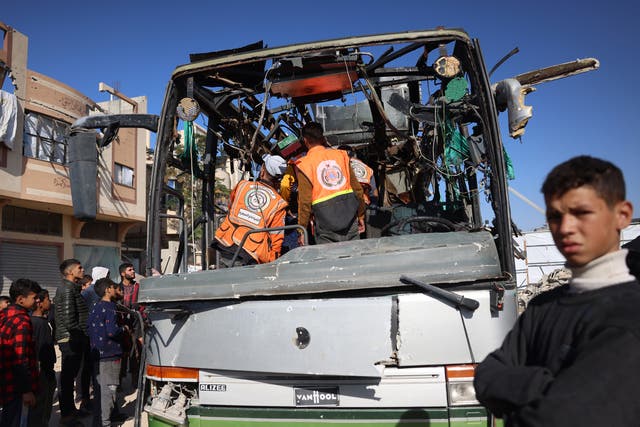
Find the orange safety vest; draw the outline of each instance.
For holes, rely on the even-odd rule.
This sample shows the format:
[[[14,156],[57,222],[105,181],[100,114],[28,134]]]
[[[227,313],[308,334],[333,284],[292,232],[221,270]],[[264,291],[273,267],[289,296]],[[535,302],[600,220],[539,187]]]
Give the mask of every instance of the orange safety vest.
[[[370,167],[360,160],[355,158],[351,158],[350,163],[351,167],[354,172],[354,174],[363,187],[364,193],[363,195],[366,206],[370,204],[369,192],[371,189],[371,179],[373,175],[373,171]]]
[[[227,215],[215,234],[216,239],[226,246],[239,245],[248,230],[284,226],[287,203],[282,198],[274,189],[264,183],[244,180],[238,183],[231,196],[231,205]],[[284,236],[284,231],[274,231],[270,232],[260,232],[249,234],[242,248],[259,263],[271,262],[279,256]]]
[[[311,207],[317,228],[335,232],[342,233],[350,227],[356,219],[361,201],[352,188],[351,171],[348,154],[342,150],[331,149],[321,146],[314,146],[308,151],[307,155],[296,162],[299,171],[306,176],[312,185],[311,194]]]
[[[308,178],[312,185],[312,205],[324,202],[341,195],[353,192],[350,181],[350,167],[349,158],[346,152],[342,150],[331,149],[321,146],[316,146],[309,149],[307,155],[296,161],[296,165],[301,172]]]

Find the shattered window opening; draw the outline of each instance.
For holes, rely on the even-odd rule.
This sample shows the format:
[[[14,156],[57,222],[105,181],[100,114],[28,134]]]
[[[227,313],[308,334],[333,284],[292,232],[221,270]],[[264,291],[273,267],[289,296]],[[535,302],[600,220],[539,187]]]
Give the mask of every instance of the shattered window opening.
[[[24,156],[46,161],[62,164],[66,164],[67,150],[67,144],[65,136],[70,126],[69,124],[34,112],[28,112],[25,116],[24,124],[23,151]]]

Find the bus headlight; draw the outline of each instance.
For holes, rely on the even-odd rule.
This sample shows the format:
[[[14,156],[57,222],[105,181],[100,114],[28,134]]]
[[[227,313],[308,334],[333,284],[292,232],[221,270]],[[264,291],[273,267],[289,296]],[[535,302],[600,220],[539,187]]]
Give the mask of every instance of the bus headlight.
[[[449,401],[451,406],[466,405],[478,404],[475,394],[475,390],[472,382],[454,382],[448,384],[448,393]]]
[[[446,366],[447,391],[449,404],[451,406],[478,405],[479,403],[476,398],[475,391],[473,384],[475,368],[475,365],[467,364],[469,365],[452,365]]]

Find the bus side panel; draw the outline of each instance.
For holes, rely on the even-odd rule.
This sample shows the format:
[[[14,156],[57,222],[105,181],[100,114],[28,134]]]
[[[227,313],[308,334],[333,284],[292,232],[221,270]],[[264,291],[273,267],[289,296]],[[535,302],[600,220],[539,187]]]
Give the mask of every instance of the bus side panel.
[[[491,290],[455,291],[460,295],[480,302],[479,308],[474,311],[465,310],[461,312],[447,303],[425,294],[407,294],[398,296],[398,317],[399,321],[398,344],[398,366],[402,367],[479,362],[501,345],[505,336],[512,327],[516,319],[516,306],[515,290],[505,290],[502,310],[492,310],[490,306]],[[465,333],[465,327],[471,347],[471,351]]]
[[[310,375],[336,375],[370,377],[381,377],[380,363],[392,359],[393,353],[391,334],[393,301],[392,295],[372,298],[350,298],[250,301],[233,304],[216,302],[205,302],[184,304],[193,313],[185,318],[177,318],[174,312],[148,311],[154,326],[150,339],[147,362],[152,365],[235,371],[280,373]]]

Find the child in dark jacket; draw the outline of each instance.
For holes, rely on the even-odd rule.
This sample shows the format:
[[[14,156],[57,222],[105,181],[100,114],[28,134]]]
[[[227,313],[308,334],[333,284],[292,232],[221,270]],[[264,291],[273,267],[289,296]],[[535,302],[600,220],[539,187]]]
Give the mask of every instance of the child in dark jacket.
[[[97,281],[94,287],[95,291],[101,299],[93,307],[89,315],[87,327],[92,353],[96,358],[95,362],[98,363],[98,382],[100,390],[100,411],[102,426],[108,427],[111,423],[110,419],[112,410],[116,407],[117,391],[120,382],[119,378],[120,366],[123,353],[122,340],[127,328],[119,325],[117,321],[115,300],[118,294],[117,285],[110,278],[104,278]]]
[[[53,401],[53,397],[56,387],[56,378],[54,368],[56,357],[54,346],[53,330],[47,316],[51,306],[51,301],[47,290],[43,289],[37,296],[37,301],[31,316],[31,320],[33,328],[33,337],[35,344],[35,348],[39,369],[39,376],[38,380],[39,388],[36,394],[36,405],[29,411],[28,422],[29,427],[47,427],[51,416]]]

